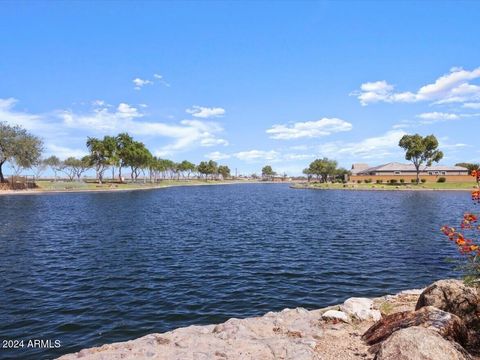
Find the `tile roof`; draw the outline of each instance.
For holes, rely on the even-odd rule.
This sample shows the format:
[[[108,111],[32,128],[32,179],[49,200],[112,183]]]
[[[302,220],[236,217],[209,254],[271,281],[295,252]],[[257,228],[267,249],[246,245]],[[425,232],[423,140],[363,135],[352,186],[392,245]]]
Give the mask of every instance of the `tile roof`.
[[[416,170],[414,164],[406,164],[394,162],[389,163],[361,170],[357,173],[367,173],[379,171],[387,171],[385,172],[394,171],[411,171],[415,172]],[[421,166],[420,169],[422,171],[469,171],[466,168],[458,166],[432,165],[434,166]]]

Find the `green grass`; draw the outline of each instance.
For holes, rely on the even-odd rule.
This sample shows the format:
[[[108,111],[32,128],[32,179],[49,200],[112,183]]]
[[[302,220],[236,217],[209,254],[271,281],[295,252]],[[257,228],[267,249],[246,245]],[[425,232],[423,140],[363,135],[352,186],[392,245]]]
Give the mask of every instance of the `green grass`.
[[[429,182],[421,183],[417,185],[412,183],[400,184],[400,183],[393,185],[385,183],[380,184],[372,183],[367,184],[365,183],[350,183],[344,184],[334,183],[336,184],[328,183],[324,183],[296,184],[292,187],[300,188],[323,189],[348,189],[371,190],[467,190],[475,188],[477,183],[471,182],[447,182],[443,183]]]
[[[203,180],[163,180],[155,184],[148,182],[139,181],[136,183],[109,183],[99,184],[92,181],[85,182],[81,181],[80,182],[76,181],[71,182],[69,181],[49,181],[41,180],[36,183],[39,191],[76,191],[109,190],[128,190],[147,189],[160,188],[174,186],[182,186],[205,185],[232,183],[234,181],[216,181],[210,180],[207,182]]]

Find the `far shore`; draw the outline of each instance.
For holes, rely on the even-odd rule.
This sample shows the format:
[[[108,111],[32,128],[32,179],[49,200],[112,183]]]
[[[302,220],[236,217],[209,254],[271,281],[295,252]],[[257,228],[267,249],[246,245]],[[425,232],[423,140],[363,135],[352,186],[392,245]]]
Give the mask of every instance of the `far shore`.
[[[201,186],[224,185],[243,184],[270,183],[258,180],[229,180],[223,181],[211,180],[207,181],[201,180],[166,180],[156,184],[139,182],[137,183],[105,183],[101,184],[89,182],[88,183],[80,182],[63,182],[40,181],[38,187],[34,189],[16,190],[0,190],[0,196],[19,195],[37,195],[54,194],[77,193],[99,193],[116,192],[139,191],[163,189],[175,187]]]
[[[368,184],[346,183],[347,184],[339,183],[317,183],[313,182],[311,183],[304,182],[300,183],[292,183],[290,187],[293,189],[326,190],[339,190],[362,191],[471,191],[477,187],[476,182],[440,183],[422,183],[418,185],[414,184],[398,184],[394,185],[386,184]]]

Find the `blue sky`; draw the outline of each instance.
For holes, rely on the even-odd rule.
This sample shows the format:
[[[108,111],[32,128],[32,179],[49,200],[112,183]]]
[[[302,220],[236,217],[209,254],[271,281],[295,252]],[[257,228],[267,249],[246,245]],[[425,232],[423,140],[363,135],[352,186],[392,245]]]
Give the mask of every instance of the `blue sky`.
[[[125,130],[146,144],[154,154],[177,161],[188,159],[197,163],[212,158],[244,174],[258,173],[263,165],[270,164],[278,172],[298,174],[316,157],[330,156],[348,169],[354,161],[374,164],[405,160],[397,142],[404,133],[436,134],[446,157],[441,163],[452,164],[461,161],[479,161],[478,133],[480,114],[480,55],[478,18],[480,2],[251,2],[38,2],[2,2],[0,9],[0,120],[23,126],[44,139],[47,155],[56,154],[63,158],[85,154],[86,136],[114,135]]]

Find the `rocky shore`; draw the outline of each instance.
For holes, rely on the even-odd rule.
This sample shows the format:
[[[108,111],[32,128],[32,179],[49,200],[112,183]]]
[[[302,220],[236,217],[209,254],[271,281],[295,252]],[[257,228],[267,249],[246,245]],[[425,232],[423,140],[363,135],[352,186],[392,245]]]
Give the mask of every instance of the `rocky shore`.
[[[390,360],[415,359],[422,360],[479,360],[480,342],[480,295],[477,290],[467,287],[459,280],[441,280],[422,290],[412,290],[373,299],[363,298],[349,298],[341,305],[310,311],[302,308],[286,309],[280,312],[270,312],[261,317],[242,319],[231,319],[222,324],[181,328],[162,334],[151,334],[135,340],[105,345],[62,356],[60,360],[86,359],[90,360],[111,359],[179,359],[185,360],[230,359],[280,359],[305,360],[309,359],[336,360],[363,359]]]

